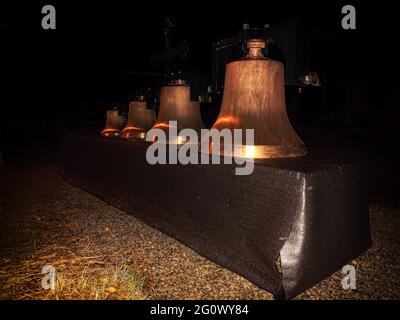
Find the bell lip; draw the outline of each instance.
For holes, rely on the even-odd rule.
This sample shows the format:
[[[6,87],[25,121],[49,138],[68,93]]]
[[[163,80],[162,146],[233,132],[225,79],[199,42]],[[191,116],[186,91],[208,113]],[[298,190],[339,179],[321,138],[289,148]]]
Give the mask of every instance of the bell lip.
[[[139,128],[126,128],[121,131],[120,137],[126,139],[145,139],[147,130]]]
[[[136,98],[131,101],[143,102],[146,102],[145,96],[143,95],[139,95],[135,97]]]
[[[261,159],[265,159],[296,158],[306,156],[308,152],[305,144],[297,145],[278,146],[274,145],[256,145],[252,146],[248,145],[241,145],[236,148],[233,146],[233,151],[229,154],[224,154],[224,146],[222,142],[220,148],[219,156],[228,156],[235,157],[252,159],[256,160]],[[247,147],[254,147],[253,157],[248,155]],[[200,150],[201,153],[212,155],[212,152],[209,150],[206,151]]]
[[[100,134],[101,136],[108,137],[119,137],[121,133],[121,131],[117,129],[103,129]]]

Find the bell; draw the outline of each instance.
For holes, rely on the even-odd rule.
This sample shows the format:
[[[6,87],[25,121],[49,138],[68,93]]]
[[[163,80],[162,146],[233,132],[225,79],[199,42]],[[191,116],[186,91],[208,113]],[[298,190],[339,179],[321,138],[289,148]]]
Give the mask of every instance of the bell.
[[[282,63],[266,58],[262,52],[266,45],[265,40],[257,39],[247,40],[247,54],[244,58],[227,64],[226,69],[223,98],[220,113],[212,128],[217,130],[230,129],[233,138],[233,129],[242,129],[244,134],[244,129],[254,129],[254,145],[246,145],[243,141],[241,145],[232,145],[232,156],[258,158],[273,158],[296,157],[305,155],[307,151],[304,143],[295,132],[287,116],[285,101],[284,67]],[[220,153],[224,154],[223,142],[221,141]],[[212,152],[212,147],[204,152]]]
[[[121,123],[121,119],[119,115],[118,114],[118,110],[116,109],[112,109],[114,110],[109,110],[107,111],[106,122],[105,128],[102,130],[101,135],[108,137],[116,136],[120,136],[120,132],[119,127]]]
[[[156,118],[154,110],[147,109],[145,99],[144,101],[144,96],[139,96],[136,100],[129,103],[129,107],[128,120],[126,125],[121,134],[122,137],[130,139],[131,138],[145,138],[146,131],[150,129],[154,123]]]
[[[176,121],[177,128],[172,128],[176,129],[178,134],[183,129],[190,128],[195,130],[199,133],[204,126],[201,119],[199,101],[190,102],[190,86],[183,80],[175,80],[168,85],[161,88],[160,103],[159,115],[157,120],[153,127],[155,129],[160,129],[164,131],[166,135],[166,143],[171,144],[183,144],[187,141],[183,136],[169,137],[169,129],[172,129],[169,122],[170,121]]]

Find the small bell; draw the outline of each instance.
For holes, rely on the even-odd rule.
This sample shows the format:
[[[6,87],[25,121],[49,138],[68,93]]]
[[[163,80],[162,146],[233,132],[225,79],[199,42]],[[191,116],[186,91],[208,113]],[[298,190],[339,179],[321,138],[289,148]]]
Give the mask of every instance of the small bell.
[[[153,127],[153,129],[160,129],[164,131],[166,135],[166,143],[173,144],[184,144],[187,140],[183,137],[178,136],[176,137],[169,137],[170,121],[176,121],[177,125],[176,129],[178,134],[182,129],[189,128],[193,129],[200,133],[200,129],[204,127],[201,120],[200,109],[199,102],[190,102],[190,86],[183,80],[175,80],[168,85],[161,88],[159,117]]]

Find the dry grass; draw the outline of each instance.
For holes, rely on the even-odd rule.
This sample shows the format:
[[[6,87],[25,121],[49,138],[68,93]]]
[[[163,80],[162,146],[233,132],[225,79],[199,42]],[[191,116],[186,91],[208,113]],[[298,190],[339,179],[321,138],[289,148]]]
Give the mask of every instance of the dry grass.
[[[69,233],[67,228],[61,233],[59,227],[54,229],[38,230],[32,233],[31,239],[20,242],[9,248],[2,248],[1,252],[0,275],[0,299],[120,299],[144,299],[143,288],[146,277],[146,273],[137,270],[120,259],[115,262],[107,260],[109,257],[98,255],[87,256],[81,255],[87,252],[88,245],[67,236]],[[55,286],[54,290],[46,290],[42,288],[41,281],[46,274],[42,273],[42,268],[47,265],[51,265],[57,270]],[[52,232],[57,231],[57,236],[47,236]],[[27,230],[23,229],[21,233],[27,235]]]
[[[121,265],[113,267],[101,268],[92,268],[88,265],[78,272],[74,272],[70,270],[66,270],[57,274],[57,279],[55,289],[50,291],[46,298],[51,299],[71,299],[71,297],[75,297],[79,299],[92,299],[96,300],[113,299],[144,299],[143,288],[145,277],[138,272],[126,265]]]

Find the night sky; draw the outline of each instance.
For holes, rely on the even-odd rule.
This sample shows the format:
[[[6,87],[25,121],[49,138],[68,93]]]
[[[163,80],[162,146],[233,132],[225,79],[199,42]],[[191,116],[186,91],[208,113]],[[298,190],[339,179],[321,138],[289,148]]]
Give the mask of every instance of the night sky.
[[[219,39],[236,35],[244,23],[260,27],[265,23],[273,25],[293,19],[297,19],[335,38],[335,53],[338,57],[335,68],[346,77],[389,77],[394,67],[386,67],[395,56],[394,47],[400,12],[392,7],[392,2],[382,3],[331,1],[279,1],[275,3],[267,1],[237,2],[201,1],[191,2],[185,1],[168,3],[129,1],[96,2],[68,1],[28,1],[17,4],[2,4],[0,12],[2,40],[2,60],[7,82],[5,93],[12,105],[20,107],[16,115],[20,116],[22,109],[41,106],[44,88],[63,88],[64,92],[79,90],[94,95],[109,94],[113,97],[121,97],[120,70],[151,70],[149,62],[152,52],[164,52],[163,22],[168,16],[176,26],[173,31],[173,44],[178,44],[183,40],[188,41],[191,51],[189,62],[191,68],[209,72],[211,67],[211,43]],[[54,4],[57,12],[57,30],[43,30],[41,26],[41,9],[44,4]],[[354,4],[357,11],[357,30],[343,30],[340,24],[342,16],[341,9],[344,4]],[[377,61],[382,61],[383,65],[378,65]]]
[[[357,268],[357,291],[342,291],[336,274],[311,291],[298,295],[299,299],[387,299],[399,297],[399,260],[398,256],[400,169],[399,129],[400,107],[400,6],[392,0],[368,1],[339,0],[185,1],[119,0],[108,1],[45,0],[0,0],[0,219],[0,299],[86,299],[99,299],[132,298],[165,298],[214,298],[264,299],[258,289],[276,288],[279,300],[287,287],[285,281],[300,271],[301,277],[287,286],[292,293],[319,281],[345,261]],[[294,81],[285,86],[286,111],[292,125],[306,146],[308,154],[300,159],[261,159],[254,177],[234,180],[227,176],[231,167],[209,170],[205,167],[151,168],[140,156],[146,145],[138,140],[122,141],[121,136],[101,137],[106,121],[106,111],[118,105],[119,116],[125,117],[134,91],[152,86],[154,104],[146,106],[157,110],[157,94],[164,71],[151,65],[150,57],[165,50],[163,26],[167,17],[173,22],[172,47],[187,41],[191,52],[184,66],[192,72],[194,81],[203,85],[208,74],[211,85],[212,43],[238,34],[245,22],[254,27],[272,26],[296,20],[324,35],[323,41],[314,46],[310,43],[317,38],[297,37],[295,45],[286,46],[299,54],[287,54],[301,71],[322,66],[321,86],[300,86],[293,71]],[[282,101],[278,74],[267,92],[272,93],[266,107],[256,90],[247,90],[245,94],[255,92],[252,101],[262,101],[245,116],[241,110],[238,117],[243,125],[260,122],[249,118],[265,113],[272,117],[264,120],[262,132],[268,135],[276,133],[268,127],[273,120],[282,130],[265,149],[277,150],[275,155],[304,149],[300,142],[295,146],[283,143],[290,136],[283,108],[268,108],[274,100]],[[128,221],[121,211],[109,209],[111,204],[173,236],[199,253],[253,281],[259,288],[253,287],[203,259],[199,260],[191,249],[181,246],[134,219]],[[210,129],[219,114],[222,96],[220,92],[213,92],[209,101],[199,103],[202,120]],[[63,275],[56,290],[46,292],[39,285],[40,267],[56,265]],[[301,249],[295,257],[301,263],[284,266],[286,257],[278,253],[291,227],[290,239],[303,238],[297,243],[287,242],[289,249]],[[356,30],[343,30],[341,8],[348,3],[356,7]],[[56,7],[56,30],[42,30],[42,7],[49,4]],[[368,204],[377,204],[369,208],[374,246],[359,259],[355,258],[369,246]],[[121,284],[110,286],[104,280],[118,278],[129,284],[129,292]],[[80,187],[105,201],[97,200],[75,187]],[[151,85],[140,72],[153,74]],[[308,59],[318,63],[305,66],[300,64]],[[318,257],[307,267],[309,257]],[[213,251],[213,241],[221,241]],[[282,220],[267,215],[276,213]],[[304,45],[297,39],[308,39]],[[239,248],[234,255],[230,248]],[[298,237],[297,229],[305,234]]]

